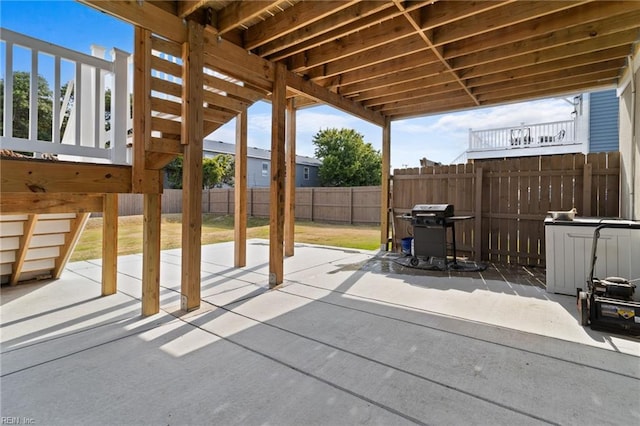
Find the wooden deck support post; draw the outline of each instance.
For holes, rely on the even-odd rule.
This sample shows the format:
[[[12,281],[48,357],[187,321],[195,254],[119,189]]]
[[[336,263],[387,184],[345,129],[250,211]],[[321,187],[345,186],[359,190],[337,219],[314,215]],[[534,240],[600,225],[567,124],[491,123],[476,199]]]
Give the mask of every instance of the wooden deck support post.
[[[286,129],[286,183],[284,227],[284,252],[285,256],[294,256],[295,227],[295,207],[296,185],[296,111],[293,98],[287,102]]]
[[[161,240],[161,194],[155,193],[144,194],[143,207],[143,215],[144,219],[143,228],[143,262],[142,285],[142,316],[148,316],[158,313],[160,308],[160,262]]]
[[[115,294],[117,290],[117,266],[118,244],[118,194],[112,193],[104,194],[103,211],[103,229],[102,252],[102,280],[101,293],[103,296]]]
[[[161,245],[160,241],[161,223],[161,187],[155,193],[148,193],[147,181],[154,173],[161,183],[162,172],[155,170],[146,170],[146,144],[151,136],[151,108],[149,96],[151,92],[151,32],[146,29],[136,26],[135,31],[134,62],[134,83],[133,136],[132,187],[133,192],[144,192],[143,255],[142,286],[142,315],[147,316],[159,313],[159,297],[160,255]]]
[[[183,173],[182,250],[181,308],[185,311],[191,311],[200,307],[201,275],[200,271],[201,263],[202,194],[202,165],[204,129],[203,114],[203,67],[204,63],[203,44],[203,26],[193,21],[188,21],[188,40],[182,46],[183,73],[182,114],[182,144],[184,144]]]
[[[285,185],[285,131],[286,109],[286,69],[283,64],[277,63],[275,69],[275,73],[272,94],[272,122],[271,145],[271,171],[270,194],[270,218],[269,269],[269,284],[272,288],[282,283],[284,273],[283,268],[284,211]]]
[[[386,251],[389,249],[389,215],[390,183],[390,149],[391,129],[390,120],[387,119],[383,128],[382,143],[382,156],[381,191],[380,218],[381,228],[381,250]]]
[[[234,203],[234,266],[237,268],[246,266],[246,239],[247,217],[247,131],[248,121],[247,116],[248,112],[246,110],[236,116],[236,143],[235,166]]]

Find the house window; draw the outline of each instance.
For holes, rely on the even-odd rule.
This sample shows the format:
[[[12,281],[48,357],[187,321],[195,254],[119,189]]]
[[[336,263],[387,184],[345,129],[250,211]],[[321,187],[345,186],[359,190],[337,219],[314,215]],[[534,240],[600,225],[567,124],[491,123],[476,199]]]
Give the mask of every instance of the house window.
[[[309,180],[310,178],[310,171],[309,167],[305,167],[304,166],[303,171],[304,180]]]
[[[263,162],[262,165],[262,176],[268,176],[269,172],[269,163],[267,162]]]

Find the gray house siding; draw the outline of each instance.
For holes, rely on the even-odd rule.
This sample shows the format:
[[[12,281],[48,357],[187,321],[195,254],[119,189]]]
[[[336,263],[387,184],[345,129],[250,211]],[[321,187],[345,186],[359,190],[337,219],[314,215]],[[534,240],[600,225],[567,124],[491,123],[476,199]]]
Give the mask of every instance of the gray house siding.
[[[258,148],[248,147],[247,152],[247,183],[248,187],[269,187],[270,183],[270,151]],[[296,173],[296,187],[310,187],[319,186],[318,169],[321,162],[314,158],[301,156],[297,156]],[[235,155],[235,145],[218,141],[204,140],[204,157],[213,157],[219,154],[226,154]],[[309,172],[305,175],[305,169]]]
[[[589,121],[590,131],[589,152],[610,152],[619,150],[619,135],[618,131],[619,125],[619,105],[615,90],[609,90],[605,91],[595,92],[590,94],[590,114]]]
[[[320,183],[318,175],[318,166],[314,165],[302,164],[296,164],[296,187],[315,187],[320,186]]]

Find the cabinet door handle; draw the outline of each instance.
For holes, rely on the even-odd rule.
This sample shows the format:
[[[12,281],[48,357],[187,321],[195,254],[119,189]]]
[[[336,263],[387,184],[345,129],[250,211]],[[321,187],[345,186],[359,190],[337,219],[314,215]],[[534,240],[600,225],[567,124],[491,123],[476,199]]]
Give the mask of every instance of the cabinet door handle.
[[[594,240],[592,234],[591,236],[582,234],[576,234],[568,233],[567,236],[573,238],[577,238]],[[612,238],[609,236],[601,236],[597,239],[600,240],[608,240]]]

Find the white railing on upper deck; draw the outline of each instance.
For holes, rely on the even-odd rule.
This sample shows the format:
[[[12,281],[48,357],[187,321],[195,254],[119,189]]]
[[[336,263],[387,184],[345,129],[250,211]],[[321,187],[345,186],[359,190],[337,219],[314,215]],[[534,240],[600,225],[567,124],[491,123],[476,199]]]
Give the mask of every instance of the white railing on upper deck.
[[[111,52],[112,60],[104,60],[105,49],[92,46],[92,56],[61,47],[8,30],[0,28],[0,41],[4,44],[3,57],[4,98],[2,120],[3,127],[0,139],[0,148],[32,153],[36,157],[46,154],[53,154],[63,158],[89,162],[127,164],[127,132],[130,121],[130,98],[128,94],[129,54],[114,48]],[[14,128],[14,72],[25,71],[29,73],[28,118],[28,135],[17,133]],[[51,105],[51,126],[43,130],[39,125],[39,105],[43,103]],[[47,99],[38,99],[43,96],[38,89],[40,76],[46,79],[52,90]],[[110,91],[110,108],[106,108],[106,95]],[[66,93],[61,92],[66,84]],[[105,128],[108,121],[110,129]]]
[[[576,137],[576,121],[573,120],[535,124],[527,124],[523,123],[518,126],[483,130],[469,130],[469,147],[468,152],[485,151],[515,150],[524,148],[545,147],[580,144]]]

